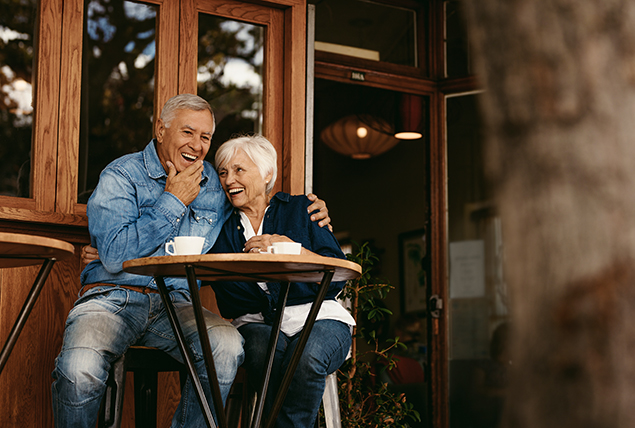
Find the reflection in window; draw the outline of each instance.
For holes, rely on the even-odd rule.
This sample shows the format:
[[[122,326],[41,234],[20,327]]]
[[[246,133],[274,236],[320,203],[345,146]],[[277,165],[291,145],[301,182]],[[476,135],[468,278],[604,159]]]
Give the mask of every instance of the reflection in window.
[[[314,3],[316,8],[315,49],[317,50],[366,59],[410,66],[418,66],[416,31],[416,14],[414,10],[379,3],[366,0],[310,0],[309,3]]]
[[[33,67],[36,54],[34,46],[38,6],[38,0],[30,0],[18,2],[0,2],[0,142],[0,195],[31,197],[31,148],[33,121]]]
[[[78,188],[78,202],[85,203],[98,182],[99,174],[109,162],[122,155],[143,149],[152,138],[154,89],[154,67],[156,43],[156,7],[129,1],[85,0],[85,18],[86,22],[83,46],[83,63]]]
[[[209,101],[214,111],[217,125],[208,159],[212,159],[218,146],[236,134],[262,132],[262,107],[263,85],[262,70],[264,54],[264,27],[199,13],[198,70],[197,77],[199,95]]]

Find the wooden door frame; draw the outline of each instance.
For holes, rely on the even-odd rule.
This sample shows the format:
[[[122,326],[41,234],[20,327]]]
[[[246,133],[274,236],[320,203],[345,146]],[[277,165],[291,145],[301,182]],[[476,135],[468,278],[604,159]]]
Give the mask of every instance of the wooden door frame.
[[[274,189],[296,194],[304,192],[305,121],[306,47],[306,1],[280,0],[249,2],[233,0],[182,0],[180,35],[181,42],[179,62],[179,93],[188,92],[195,93],[196,88],[198,17],[199,12],[265,26],[265,58],[263,78],[263,96],[264,112],[263,134],[271,141],[278,151],[278,179]]]
[[[444,304],[448,304],[448,244],[447,199],[447,134],[445,122],[445,100],[448,95],[478,90],[482,87],[474,76],[446,80],[444,76],[444,19],[443,0],[431,0],[428,15],[428,39],[426,45],[429,56],[427,77],[406,68],[404,74],[397,74],[388,66],[373,67],[371,62],[358,61],[346,62],[338,61],[335,55],[316,55],[314,77],[346,83],[353,83],[396,91],[413,93],[430,97],[430,138],[428,155],[430,180],[429,205],[430,209],[429,248],[431,263],[430,294],[437,295]],[[440,318],[427,320],[429,341],[427,377],[429,381],[428,407],[431,414],[427,416],[432,426],[442,428],[449,427],[449,345],[448,341],[449,329],[448,310],[440,310]],[[364,73],[365,79],[363,83],[351,80],[354,73]]]

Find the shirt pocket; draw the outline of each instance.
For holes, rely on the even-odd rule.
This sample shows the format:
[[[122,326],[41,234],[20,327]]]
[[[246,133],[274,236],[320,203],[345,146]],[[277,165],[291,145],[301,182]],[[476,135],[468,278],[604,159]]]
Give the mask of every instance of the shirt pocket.
[[[216,224],[218,220],[218,214],[216,210],[204,209],[191,209],[191,225],[190,236],[203,236],[207,237],[207,235]]]

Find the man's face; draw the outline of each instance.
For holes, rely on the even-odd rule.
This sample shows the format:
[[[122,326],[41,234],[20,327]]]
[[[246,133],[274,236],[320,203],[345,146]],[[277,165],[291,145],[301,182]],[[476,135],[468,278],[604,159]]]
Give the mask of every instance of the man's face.
[[[211,113],[207,110],[197,111],[182,109],[177,111],[168,129],[160,118],[157,123],[157,152],[160,160],[166,172],[169,172],[165,162],[169,161],[173,163],[178,173],[184,170],[198,160],[203,160],[209,150],[214,129],[214,124]]]

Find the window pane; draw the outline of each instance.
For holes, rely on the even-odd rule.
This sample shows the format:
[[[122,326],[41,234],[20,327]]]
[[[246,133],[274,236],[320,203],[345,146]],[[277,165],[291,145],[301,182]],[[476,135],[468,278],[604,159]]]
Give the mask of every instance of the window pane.
[[[197,72],[198,95],[209,101],[214,111],[217,125],[208,159],[212,158],[218,146],[236,134],[245,133],[262,132],[262,108],[263,84],[262,71],[264,52],[264,27],[249,24],[205,14],[199,14],[198,74]]]
[[[315,50],[324,51],[373,60],[409,66],[418,66],[416,37],[416,14],[413,10],[362,0],[311,0],[316,6]]]
[[[464,95],[447,98],[447,158],[449,269],[449,298],[450,334],[449,338],[450,424],[451,428],[497,427],[505,400],[510,363],[508,344],[509,299],[503,274],[501,220],[497,213],[487,186],[483,165],[483,129],[478,112],[478,95]]]
[[[462,15],[461,4],[457,1],[446,1],[444,5],[445,9],[445,55],[446,60],[445,65],[445,71],[446,77],[464,77],[472,74],[472,68],[466,28]]]
[[[154,89],[154,75],[156,24],[157,7],[129,1],[85,0],[85,16],[86,22],[83,46],[83,62],[78,193],[78,202],[85,203],[96,185],[101,171],[109,162],[122,155],[143,149],[152,137]]]
[[[31,197],[31,147],[33,123],[33,90],[32,85],[34,78],[33,67],[36,56],[34,45],[35,26],[39,4],[37,0],[16,2],[0,1],[0,173],[0,194],[14,196]]]

